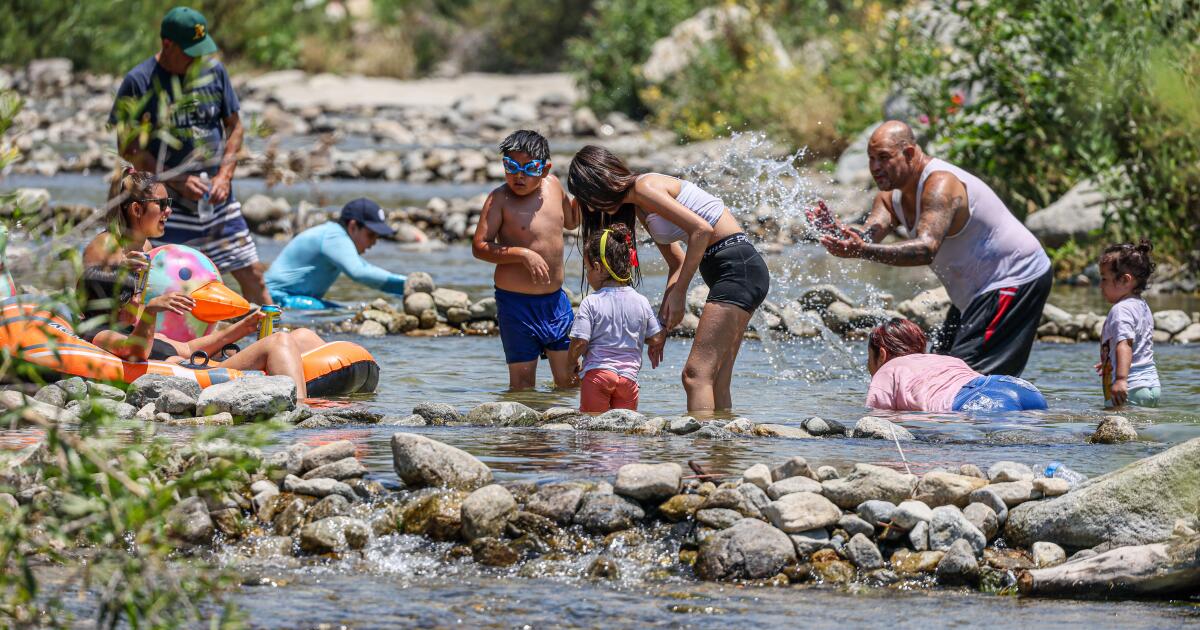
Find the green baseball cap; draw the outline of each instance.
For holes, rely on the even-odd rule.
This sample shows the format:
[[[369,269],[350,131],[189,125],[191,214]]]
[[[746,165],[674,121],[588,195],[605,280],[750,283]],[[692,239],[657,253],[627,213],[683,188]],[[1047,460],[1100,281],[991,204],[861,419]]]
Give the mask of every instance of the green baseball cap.
[[[204,16],[199,12],[189,7],[176,7],[167,12],[162,21],[160,33],[161,37],[169,40],[180,46],[185,54],[191,57],[197,57],[218,52],[218,48],[208,33],[207,22]]]

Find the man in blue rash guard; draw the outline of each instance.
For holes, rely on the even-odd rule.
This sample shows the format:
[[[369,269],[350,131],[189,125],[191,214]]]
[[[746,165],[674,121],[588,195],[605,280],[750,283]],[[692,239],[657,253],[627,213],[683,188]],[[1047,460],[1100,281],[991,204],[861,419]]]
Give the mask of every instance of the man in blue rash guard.
[[[364,197],[349,202],[342,209],[339,219],[307,229],[289,243],[271,265],[265,276],[266,285],[274,302],[286,309],[313,309],[336,308],[337,304],[323,299],[324,295],[340,274],[344,273],[356,282],[396,295],[403,294],[406,277],[386,270],[365,261],[361,255],[374,245],[380,236],[391,237],[396,233],[385,221],[384,210],[375,202]]]

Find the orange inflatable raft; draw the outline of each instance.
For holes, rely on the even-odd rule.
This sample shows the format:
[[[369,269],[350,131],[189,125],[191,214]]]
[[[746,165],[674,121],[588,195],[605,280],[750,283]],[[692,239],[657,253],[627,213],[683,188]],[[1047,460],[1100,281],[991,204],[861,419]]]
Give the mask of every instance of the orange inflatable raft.
[[[129,362],[77,337],[64,317],[52,309],[34,303],[38,298],[30,296],[15,296],[0,301],[0,349],[25,361],[58,373],[99,380],[131,382],[144,374],[157,374],[181,377],[196,381],[202,388],[262,372],[242,371],[220,367],[198,367],[161,361]],[[359,345],[344,340],[325,344],[302,355],[307,388],[309,397],[334,396],[360,392],[373,392],[377,386],[379,369],[371,354]]]

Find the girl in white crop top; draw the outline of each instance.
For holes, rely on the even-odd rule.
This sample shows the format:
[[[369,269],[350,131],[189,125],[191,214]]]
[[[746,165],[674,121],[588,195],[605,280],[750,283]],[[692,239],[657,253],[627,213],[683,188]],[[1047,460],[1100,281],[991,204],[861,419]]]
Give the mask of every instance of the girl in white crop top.
[[[656,173],[635,175],[621,159],[602,147],[590,145],[580,150],[571,162],[567,184],[582,212],[583,239],[611,224],[624,223],[636,237],[636,222],[641,222],[668,263],[668,278],[658,316],[668,331],[679,324],[685,313],[688,287],[698,270],[711,289],[683,375],[690,413],[731,408],[730,383],[739,346],[752,313],[766,297],[770,282],[766,263],[749,242],[738,223],[721,200],[689,182]]]

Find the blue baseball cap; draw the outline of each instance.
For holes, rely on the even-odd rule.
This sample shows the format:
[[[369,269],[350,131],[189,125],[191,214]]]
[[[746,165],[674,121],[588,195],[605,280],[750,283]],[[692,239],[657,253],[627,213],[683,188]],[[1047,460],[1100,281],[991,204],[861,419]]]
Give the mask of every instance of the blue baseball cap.
[[[364,226],[379,236],[388,237],[394,236],[396,231],[386,223],[386,217],[383,208],[375,202],[366,198],[359,198],[349,202],[341,209],[340,221],[353,220]]]

